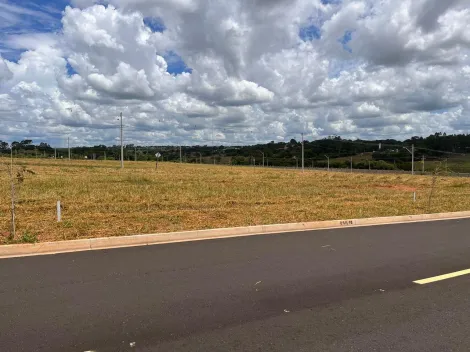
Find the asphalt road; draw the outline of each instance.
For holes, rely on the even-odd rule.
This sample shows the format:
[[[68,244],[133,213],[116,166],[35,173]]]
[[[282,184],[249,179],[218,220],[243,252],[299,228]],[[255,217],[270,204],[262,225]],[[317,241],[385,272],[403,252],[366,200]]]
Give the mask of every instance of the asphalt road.
[[[228,239],[0,260],[0,351],[7,351],[309,351],[470,351],[470,275],[463,276],[419,286],[414,281],[470,268],[470,220],[465,220],[354,228]]]

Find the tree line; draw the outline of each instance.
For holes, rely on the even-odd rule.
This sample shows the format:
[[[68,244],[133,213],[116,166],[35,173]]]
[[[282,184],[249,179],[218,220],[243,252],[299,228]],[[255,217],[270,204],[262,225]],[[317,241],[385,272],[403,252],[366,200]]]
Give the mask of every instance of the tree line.
[[[346,168],[351,166],[350,157],[354,157],[353,168],[390,169],[411,170],[411,145],[415,145],[415,160],[419,161],[424,157],[428,160],[441,160],[456,156],[464,156],[470,149],[470,134],[456,134],[436,133],[427,137],[415,137],[402,141],[393,139],[365,140],[360,139],[354,140],[334,136],[312,141],[304,141],[304,156],[307,167],[327,167],[329,158],[331,168]],[[265,165],[274,166],[298,166],[302,156],[302,142],[292,139],[288,142],[278,142],[272,141],[268,143],[243,146],[227,146],[221,145],[212,147],[207,145],[181,146],[182,161],[192,163],[210,163],[240,165],[262,165],[263,161]],[[4,156],[11,153],[15,157],[58,158],[68,158],[68,148],[53,148],[46,142],[35,143],[31,140],[23,140],[9,143],[0,140],[0,154]],[[157,152],[163,156],[159,160],[180,162],[180,146],[138,146],[130,143],[125,147],[124,156],[125,160],[149,161],[154,160]],[[120,160],[120,146],[95,145],[75,147],[71,148],[71,159]]]

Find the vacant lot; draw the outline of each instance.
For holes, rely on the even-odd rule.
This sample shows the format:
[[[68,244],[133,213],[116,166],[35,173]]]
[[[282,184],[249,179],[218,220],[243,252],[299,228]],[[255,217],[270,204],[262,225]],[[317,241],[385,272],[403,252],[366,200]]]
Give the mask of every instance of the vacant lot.
[[[154,163],[138,162],[127,162],[124,170],[118,169],[119,163],[114,161],[21,160],[15,160],[15,166],[24,165],[36,173],[27,176],[18,189],[17,220],[17,238],[25,235],[36,237],[39,241],[72,239],[225,227],[265,224],[425,213],[433,212],[470,210],[470,180],[459,178],[438,178],[429,204],[433,178],[407,175],[376,175],[320,172],[289,170],[274,170],[258,168],[161,163],[156,171]],[[8,172],[9,160],[3,159],[0,164],[0,243],[6,243],[10,227],[10,189]],[[63,220],[60,224],[56,222],[56,200],[61,200],[63,207]],[[417,203],[413,202],[413,191],[417,191]]]

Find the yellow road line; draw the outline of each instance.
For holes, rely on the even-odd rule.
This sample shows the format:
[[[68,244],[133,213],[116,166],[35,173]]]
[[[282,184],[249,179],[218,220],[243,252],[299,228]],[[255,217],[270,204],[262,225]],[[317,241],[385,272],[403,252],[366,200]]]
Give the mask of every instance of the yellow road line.
[[[465,275],[469,275],[470,273],[470,269],[466,269],[468,270],[464,270],[452,273],[442,275],[429,278],[415,281],[413,281],[414,283],[422,285],[431,283],[444,280],[453,278]]]

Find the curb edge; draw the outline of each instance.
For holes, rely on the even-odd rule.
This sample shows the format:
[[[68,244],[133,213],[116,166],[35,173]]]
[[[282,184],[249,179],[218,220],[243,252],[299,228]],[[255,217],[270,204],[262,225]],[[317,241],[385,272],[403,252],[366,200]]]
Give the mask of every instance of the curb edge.
[[[397,224],[406,223],[461,219],[470,218],[470,211],[443,213],[399,216],[357,219],[320,221],[284,224],[262,225],[243,227],[200,230],[168,233],[146,234],[127,236],[97,238],[29,244],[0,245],[0,259],[8,258],[66,253],[84,251],[152,245],[173,243],[230,238],[285,233],[359,227]]]

